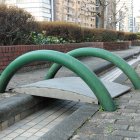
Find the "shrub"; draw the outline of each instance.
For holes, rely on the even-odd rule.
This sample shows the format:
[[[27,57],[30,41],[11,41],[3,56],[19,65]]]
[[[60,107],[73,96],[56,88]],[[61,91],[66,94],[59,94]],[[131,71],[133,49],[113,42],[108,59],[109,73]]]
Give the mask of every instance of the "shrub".
[[[123,41],[125,38],[125,33],[121,31],[117,31],[117,38],[119,41]]]
[[[82,40],[81,38],[82,42],[86,42],[84,41],[89,42],[94,41],[94,31],[92,29],[86,28],[81,28]]]
[[[59,41],[57,42],[64,43],[81,42],[90,42],[94,41],[103,42],[115,41],[120,40],[118,41],[129,40],[135,40],[136,38],[136,34],[132,33],[127,33],[120,31],[109,30],[103,29],[94,29],[81,27],[76,24],[69,23],[63,22],[49,22],[43,21],[45,22],[40,22],[40,32],[43,31],[45,31],[45,35],[47,38],[47,36],[51,37],[51,40],[57,40],[52,38],[56,37]],[[60,41],[61,40],[63,41]]]
[[[66,42],[63,38],[59,38],[54,36],[47,36],[46,38],[45,33],[45,32],[40,33],[32,32],[32,43],[36,45],[52,44],[58,44],[63,43],[67,43],[67,40]]]
[[[68,42],[81,42],[82,38],[81,29],[78,25],[69,23],[61,22],[42,22],[40,23],[41,27],[41,31],[42,30],[46,32],[46,36],[54,36],[60,38],[62,38]]]
[[[44,33],[40,33],[32,32],[31,35],[32,41],[31,42],[36,45],[47,44],[48,44],[48,42],[46,36],[45,37]]]
[[[112,41],[116,41],[117,39],[117,32],[112,30],[98,29],[93,29],[94,31],[94,41],[103,42]]]
[[[11,6],[9,7],[5,5],[1,4],[0,7],[0,45],[9,45],[26,44],[30,44],[31,32],[33,31],[37,31],[38,25],[34,20],[34,18],[27,12],[22,9],[15,7]]]
[[[137,39],[137,35],[135,33],[125,32],[125,36],[124,40],[130,40],[128,41],[136,40]]]
[[[138,32],[137,35],[137,39],[140,40],[140,32]]]

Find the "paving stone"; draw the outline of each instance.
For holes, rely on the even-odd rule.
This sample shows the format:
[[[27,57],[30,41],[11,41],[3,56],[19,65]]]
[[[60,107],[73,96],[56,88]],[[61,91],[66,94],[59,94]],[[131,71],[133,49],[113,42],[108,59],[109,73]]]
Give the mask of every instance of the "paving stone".
[[[30,132],[25,132],[23,133],[19,136],[30,137],[34,134]]]
[[[5,137],[5,138],[0,139],[2,140],[13,140],[13,138],[12,138]]]
[[[125,137],[124,140],[140,140],[140,138],[129,138]]]
[[[128,130],[139,132],[140,132],[140,126],[134,125],[136,126],[129,126],[129,129]]]
[[[5,137],[11,138],[14,138],[18,136],[20,134],[13,132],[9,134]]]
[[[20,134],[26,131],[23,129],[18,129],[13,132],[15,132],[19,134]]]
[[[1,128],[3,130],[8,127],[8,121],[4,121],[3,123],[2,121]]]
[[[22,136],[18,136],[18,137],[13,140],[27,140],[27,137]]]
[[[106,128],[107,127],[111,129],[112,128],[114,130],[127,130],[129,126],[130,125],[126,125],[114,124],[110,123],[109,125],[109,123],[105,123],[105,124],[98,125],[97,127]]]
[[[113,133],[113,135],[122,136],[131,138],[135,138],[140,137],[140,133],[138,132],[126,130],[115,130]]]
[[[74,137],[70,140],[123,140],[123,137],[119,136],[112,136],[98,135],[89,135],[91,136],[79,135],[81,136]]]
[[[40,138],[38,136],[34,136],[34,135],[30,137],[26,140],[38,140]]]
[[[9,119],[8,122],[8,126],[10,126],[15,123],[15,118],[13,117]]]
[[[15,122],[21,121],[20,120],[20,114],[19,114],[15,116]]]
[[[40,137],[44,135],[46,133],[44,132],[39,131],[33,135]]]
[[[124,113],[124,112],[127,113],[136,113],[137,111],[137,109],[129,109],[123,108],[122,110],[122,108],[118,110],[119,112]]]

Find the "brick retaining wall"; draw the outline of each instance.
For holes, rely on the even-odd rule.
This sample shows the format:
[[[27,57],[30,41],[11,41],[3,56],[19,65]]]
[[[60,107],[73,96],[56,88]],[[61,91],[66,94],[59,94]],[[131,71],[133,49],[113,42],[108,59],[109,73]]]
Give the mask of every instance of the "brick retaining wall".
[[[140,41],[133,41],[131,42],[132,46],[140,46]]]
[[[89,42],[85,43],[75,43],[67,44],[43,45],[24,45],[6,46],[0,46],[0,71],[4,70],[7,65],[16,58],[21,55],[27,52],[37,50],[44,50],[42,49],[49,50],[54,50],[62,52],[67,52],[74,49],[79,48],[86,47],[103,48],[109,50],[119,50],[128,49],[130,42]],[[33,67],[37,67],[37,66],[41,67],[39,66],[45,63],[43,63],[37,62],[30,65],[30,69]],[[26,67],[27,69],[29,66],[28,64]],[[44,64],[48,64],[50,63],[46,63]]]

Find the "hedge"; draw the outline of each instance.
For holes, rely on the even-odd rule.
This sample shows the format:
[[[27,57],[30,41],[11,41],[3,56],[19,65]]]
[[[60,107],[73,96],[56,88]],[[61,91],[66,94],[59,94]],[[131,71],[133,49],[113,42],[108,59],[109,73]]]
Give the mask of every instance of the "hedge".
[[[48,36],[54,36],[59,38],[63,38],[65,40],[69,42],[83,42],[87,41],[92,42],[90,41],[99,42],[103,42],[116,41],[135,40],[137,39],[137,35],[133,33],[124,32],[111,30],[101,29],[93,29],[81,27],[75,24],[62,22],[41,22],[40,25],[40,31],[45,31],[45,35]]]
[[[105,42],[114,41],[135,40],[137,39],[137,35],[133,33],[128,33],[110,30],[100,29],[83,28],[76,24],[69,23],[63,22],[36,22],[31,14],[24,10],[16,7],[11,6],[7,6],[2,4],[0,6],[0,45],[15,45],[34,44],[38,44],[67,43],[71,43],[78,42],[76,43],[83,42]]]

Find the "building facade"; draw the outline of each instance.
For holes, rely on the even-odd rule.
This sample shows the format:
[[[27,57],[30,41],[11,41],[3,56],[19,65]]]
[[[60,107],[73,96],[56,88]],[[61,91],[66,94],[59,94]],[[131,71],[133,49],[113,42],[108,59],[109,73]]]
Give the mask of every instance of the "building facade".
[[[93,11],[97,10],[95,9],[95,5],[92,3],[96,1],[94,0],[54,0],[54,20],[57,21],[63,21],[73,23],[77,23],[82,27],[95,28],[96,19],[94,15],[93,16]]]
[[[3,0],[3,3],[10,5],[14,5],[18,7],[22,8],[30,13],[34,16],[37,21],[41,21],[48,20],[46,21],[51,21],[55,20],[53,18],[54,13],[53,15],[54,11],[53,13],[53,0]]]
[[[41,21],[62,21],[79,24],[82,27],[95,28],[96,26],[96,18],[93,14],[96,9],[95,8],[95,0],[0,0],[1,1],[6,4],[10,5],[14,5],[18,7],[22,8],[30,13],[34,16],[36,20]]]

